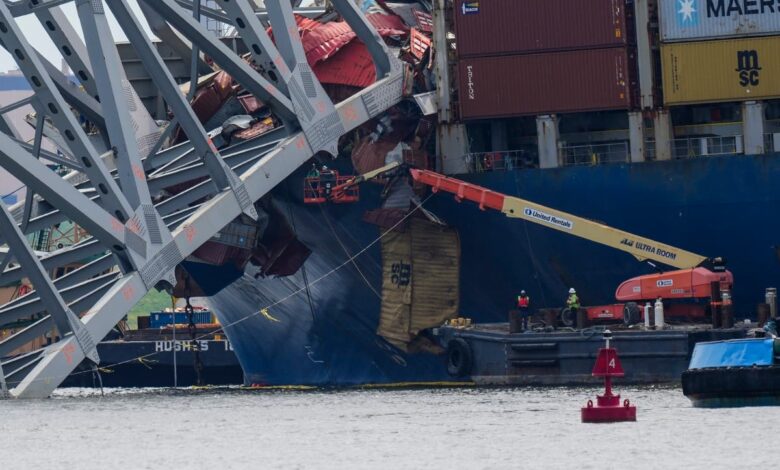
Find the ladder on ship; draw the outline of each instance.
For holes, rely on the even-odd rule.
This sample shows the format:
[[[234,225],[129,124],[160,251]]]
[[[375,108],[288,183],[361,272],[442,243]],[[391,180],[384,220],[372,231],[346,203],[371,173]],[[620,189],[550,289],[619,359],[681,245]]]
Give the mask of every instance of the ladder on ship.
[[[0,2],[0,44],[9,51],[33,89],[32,97],[0,109],[1,114],[30,103],[35,110],[36,132],[34,144],[25,143],[0,119],[0,165],[28,187],[27,199],[9,208],[0,203],[0,242],[8,245],[11,253],[0,262],[0,284],[7,285],[28,277],[35,290],[0,307],[0,329],[32,317],[35,321],[0,342],[0,392],[16,398],[47,397],[77,367],[94,368],[99,362],[96,345],[150,289],[172,289],[175,267],[239,215],[257,218],[255,203],[319,151],[336,156],[339,138],[402,100],[403,68],[352,0],[332,0],[332,5],[368,48],[377,69],[377,82],[340,103],[331,102],[307,63],[290,0],[267,1],[262,11],[250,0],[217,0],[218,8],[206,8],[191,0],[138,0],[144,17],[156,36],[192,62],[192,81],[215,70],[204,61],[200,51],[267,107],[283,125],[272,131],[218,151],[210,137],[216,135],[204,129],[127,0],[44,0]],[[124,73],[106,17],[109,9],[134,48],[143,67],[174,116],[167,129],[180,128],[189,141],[162,149],[170,133],[151,118]],[[67,77],[30,44],[16,18],[35,14],[72,69],[81,87],[73,87]],[[88,232],[89,238],[41,256],[31,249],[27,235],[70,220]],[[233,25],[242,39],[256,68],[212,35],[198,19],[202,15]],[[88,258],[90,262],[54,281],[48,274],[57,268]],[[56,327],[60,341],[32,350],[31,344]],[[67,3],[75,4],[84,40],[61,8]],[[189,189],[160,199],[163,188],[191,181]],[[40,148],[44,135],[65,150],[57,155]],[[39,157],[71,169],[64,176],[50,170]],[[274,41],[265,31],[272,25]]]

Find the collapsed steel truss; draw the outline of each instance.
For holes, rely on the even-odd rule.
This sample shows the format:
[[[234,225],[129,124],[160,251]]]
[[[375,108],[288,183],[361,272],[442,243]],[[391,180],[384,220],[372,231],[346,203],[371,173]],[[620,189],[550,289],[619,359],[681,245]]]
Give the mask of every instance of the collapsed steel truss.
[[[0,113],[31,103],[36,113],[36,135],[33,145],[24,144],[5,121],[0,119],[0,164],[28,187],[27,199],[10,208],[0,203],[0,243],[8,244],[9,252],[0,263],[0,286],[28,278],[35,290],[0,307],[0,328],[28,317],[39,319],[0,343],[0,394],[21,398],[46,397],[83,361],[99,362],[96,345],[150,289],[175,285],[174,268],[240,214],[257,217],[254,204],[320,150],[336,155],[338,138],[402,100],[403,68],[351,0],[332,0],[334,8],[368,47],[377,70],[378,82],[339,104],[329,99],[306,61],[290,0],[265,0],[266,10],[258,10],[253,0],[217,0],[222,9],[202,12],[234,26],[249,50],[256,67],[250,65],[221,42],[193,17],[191,0],[137,0],[153,32],[189,60],[191,54],[197,73],[214,71],[197,52],[202,50],[217,66],[271,109],[283,126],[256,138],[218,151],[210,138],[219,132],[205,130],[126,0],[0,0],[0,44],[11,53],[35,93],[29,99],[0,109]],[[190,141],[160,150],[167,133],[151,118],[126,78],[107,22],[106,7],[113,13],[175,118],[168,127],[179,125]],[[35,14],[78,78],[81,87],[76,87],[28,42],[15,17]],[[74,221],[91,235],[86,241],[40,256],[31,250],[26,236],[66,220]],[[9,359],[9,354],[45,335],[55,327],[61,340]],[[59,6],[75,2],[84,37],[83,41]],[[198,180],[184,192],[159,200],[152,197],[165,187]],[[47,274],[58,268],[85,259],[93,260],[55,281]],[[65,149],[64,155],[43,152],[40,147],[43,135]],[[37,158],[50,159],[72,171],[60,177]],[[87,134],[76,115],[89,120],[99,132]],[[268,23],[274,28],[274,42],[265,31]]]

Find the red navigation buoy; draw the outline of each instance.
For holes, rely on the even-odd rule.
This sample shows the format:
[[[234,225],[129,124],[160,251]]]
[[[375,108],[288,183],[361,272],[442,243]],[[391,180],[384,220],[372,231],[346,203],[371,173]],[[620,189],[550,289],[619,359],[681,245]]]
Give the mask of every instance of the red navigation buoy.
[[[597,358],[591,375],[597,377],[604,377],[605,383],[605,394],[597,396],[595,406],[592,400],[588,400],[587,406],[581,409],[581,422],[598,423],[632,421],[636,421],[636,407],[631,405],[627,398],[621,404],[620,395],[612,395],[612,377],[624,377],[624,372],[615,348],[610,348],[610,341],[612,334],[610,330],[605,330],[604,337],[607,347],[599,349]]]

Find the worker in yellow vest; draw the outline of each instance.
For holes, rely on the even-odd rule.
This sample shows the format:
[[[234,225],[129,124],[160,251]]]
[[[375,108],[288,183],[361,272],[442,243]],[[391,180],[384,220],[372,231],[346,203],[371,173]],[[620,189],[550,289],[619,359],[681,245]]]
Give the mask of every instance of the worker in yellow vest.
[[[576,320],[576,315],[579,310],[580,306],[580,302],[578,297],[574,288],[569,288],[569,295],[566,301],[567,308],[569,308],[574,316]]]

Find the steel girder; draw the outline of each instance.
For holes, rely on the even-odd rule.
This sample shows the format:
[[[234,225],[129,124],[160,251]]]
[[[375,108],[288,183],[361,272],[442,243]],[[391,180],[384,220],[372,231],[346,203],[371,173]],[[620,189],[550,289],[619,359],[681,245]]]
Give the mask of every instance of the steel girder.
[[[333,0],[332,5],[368,47],[377,69],[378,82],[340,103],[332,103],[306,62],[289,0],[267,1],[268,10],[258,11],[250,0],[221,0],[221,10],[205,12],[230,21],[241,35],[258,67],[254,68],[210,34],[184,7],[185,0],[139,0],[148,22],[159,36],[168,36],[184,59],[191,50],[202,50],[246,90],[268,105],[283,126],[253,139],[218,151],[211,140],[221,130],[206,132],[125,0],[44,0],[34,1],[0,1],[0,42],[16,59],[35,92],[30,101],[38,115],[36,124],[54,138],[61,138],[70,172],[60,177],[38,160],[39,145],[24,146],[5,133],[0,133],[0,163],[38,195],[31,202],[0,209],[0,236],[11,247],[0,271],[0,282],[16,282],[27,276],[36,290],[0,307],[0,326],[28,318],[26,325],[0,343],[0,393],[19,398],[46,397],[86,358],[98,362],[94,347],[151,288],[171,288],[176,266],[242,213],[256,216],[254,204],[319,151],[336,155],[338,138],[387,110],[402,99],[403,68],[351,0]],[[167,149],[157,130],[126,80],[106,20],[106,6],[111,10],[173,114],[173,120],[190,140]],[[84,88],[83,92],[64,83],[62,75],[27,42],[14,17],[35,13],[59,45]],[[67,220],[80,224],[92,238],[39,257],[27,244],[26,235]],[[6,356],[52,330],[58,330],[59,342],[12,357]],[[75,2],[84,34],[83,43],[58,7]],[[101,156],[76,115],[90,121],[110,152]],[[56,268],[91,257],[97,257],[62,278],[52,280],[49,273]],[[166,187],[192,181],[191,187],[176,194],[166,194]],[[275,44],[265,31],[265,20],[275,29]],[[201,62],[197,69],[202,74],[213,70]]]

